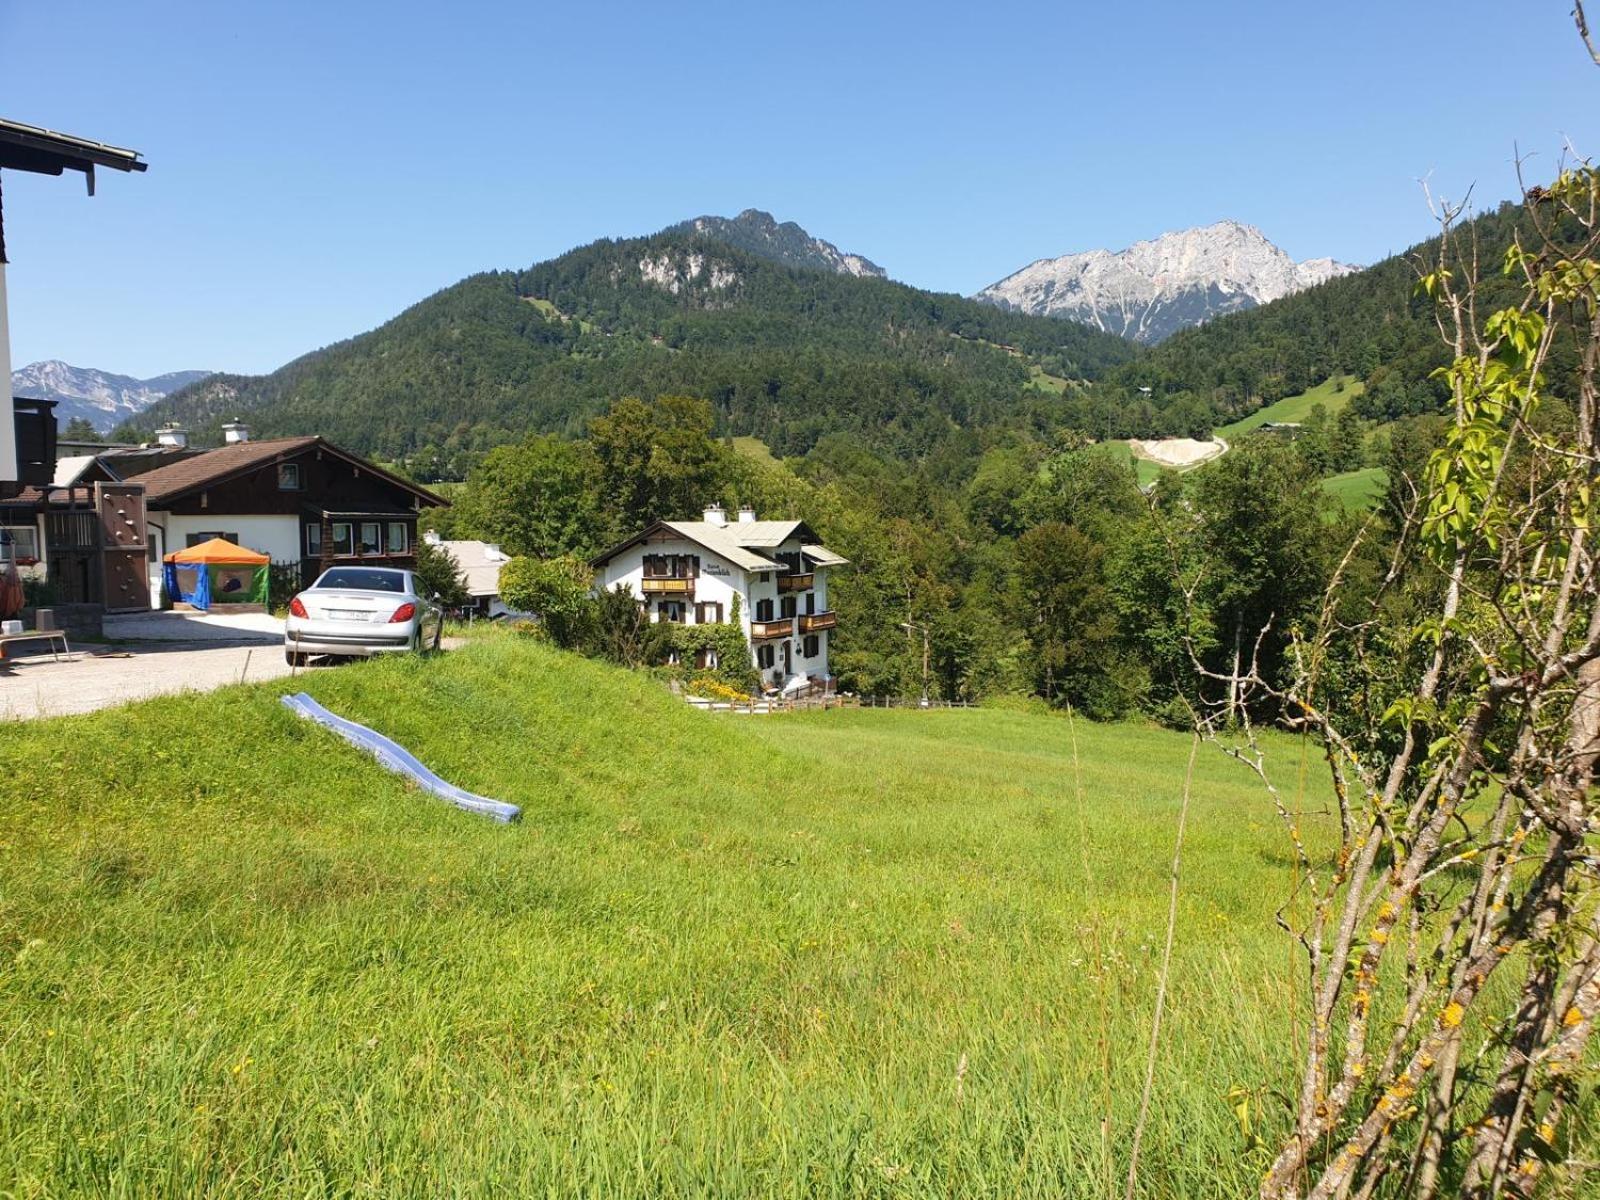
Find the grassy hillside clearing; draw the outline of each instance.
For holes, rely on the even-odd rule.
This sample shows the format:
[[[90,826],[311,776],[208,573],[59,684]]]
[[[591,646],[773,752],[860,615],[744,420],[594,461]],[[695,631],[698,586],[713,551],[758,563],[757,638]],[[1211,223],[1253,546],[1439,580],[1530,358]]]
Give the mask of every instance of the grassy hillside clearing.
[[[776,465],[780,461],[772,453],[769,447],[760,438],[752,436],[739,436],[732,439],[734,449],[739,453],[757,462],[767,465]]]
[[[1142,1075],[1186,738],[1140,727],[1076,726],[1057,716],[1007,711],[861,711],[750,719],[699,714],[644,679],[501,634],[434,661],[388,661],[311,675],[301,682],[325,705],[394,736],[455,783],[526,807],[520,826],[493,826],[416,792],[276,702],[286,680],[11,729],[0,750],[0,1189],[11,1195],[1100,1196],[1118,1188]],[[1285,1087],[1286,1021],[1297,997],[1289,947],[1272,917],[1292,878],[1275,817],[1235,763],[1203,750],[1191,814],[1174,978],[1140,1194],[1154,1198],[1251,1192],[1264,1154],[1244,1137],[1233,1107],[1247,1094],[1256,1134],[1267,1089]],[[1297,782],[1301,745],[1282,741],[1287,796],[1321,812],[1328,797]]]
[[[1381,467],[1368,467],[1331,476],[1321,481],[1322,488],[1342,504],[1347,511],[1367,511],[1377,506],[1388,485],[1387,472]]]
[[[1336,376],[1302,393],[1284,398],[1234,422],[1216,429],[1214,435],[1227,439],[1235,439],[1270,422],[1287,423],[1303,423],[1317,404],[1323,405],[1330,417],[1337,415],[1348,403],[1364,389],[1364,383],[1353,376]]]

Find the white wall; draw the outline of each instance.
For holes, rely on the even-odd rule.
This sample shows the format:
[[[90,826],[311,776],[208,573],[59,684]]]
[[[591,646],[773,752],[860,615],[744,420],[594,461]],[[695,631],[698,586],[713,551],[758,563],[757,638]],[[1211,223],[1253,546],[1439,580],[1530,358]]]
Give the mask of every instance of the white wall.
[[[17,454],[15,440],[15,423],[12,406],[11,373],[5,263],[0,262],[0,481],[16,481],[18,477]]]
[[[597,577],[597,584],[606,591],[620,584],[627,584],[636,598],[646,598],[643,587],[643,560],[646,555],[667,554],[695,555],[700,558],[701,572],[692,595],[648,595],[649,607],[654,620],[658,599],[682,599],[687,607],[686,623],[694,623],[694,602],[718,602],[722,604],[724,620],[731,618],[733,597],[737,594],[741,597],[740,625],[748,637],[750,613],[747,599],[744,595],[745,575],[742,569],[709,550],[685,539],[663,539],[628,548],[605,565]]]
[[[300,517],[292,515],[227,515],[206,513],[198,515],[151,514],[151,519],[165,526],[168,544],[166,553],[185,548],[190,534],[205,532],[221,532],[238,535],[238,544],[269,556],[275,562],[299,562],[305,556],[300,544]]]

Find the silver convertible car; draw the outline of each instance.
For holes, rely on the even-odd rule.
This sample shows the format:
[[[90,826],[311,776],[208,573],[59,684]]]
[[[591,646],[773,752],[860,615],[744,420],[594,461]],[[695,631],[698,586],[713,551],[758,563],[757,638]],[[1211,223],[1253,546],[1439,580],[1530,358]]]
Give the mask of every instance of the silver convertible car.
[[[285,627],[285,657],[291,665],[301,666],[312,655],[361,656],[395,652],[438,650],[442,635],[443,611],[434,597],[422,595],[420,582],[411,570],[360,566],[331,568],[291,601]]]

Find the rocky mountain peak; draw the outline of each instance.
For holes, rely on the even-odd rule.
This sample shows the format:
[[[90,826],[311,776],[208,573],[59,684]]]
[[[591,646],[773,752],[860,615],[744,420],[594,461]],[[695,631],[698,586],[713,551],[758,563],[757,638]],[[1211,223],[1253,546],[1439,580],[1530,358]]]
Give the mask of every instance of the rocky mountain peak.
[[[772,213],[748,207],[733,218],[705,215],[667,227],[666,233],[683,233],[705,237],[789,267],[827,271],[861,277],[886,277],[886,270],[862,256],[842,251],[834,244],[813,236],[795,222],[778,222]]]
[[[1253,226],[1230,219],[1205,226],[1161,235],[1119,251],[1095,250],[1036,261],[978,293],[976,298],[1014,311],[1074,319],[1142,342],[1155,343],[1180,329],[1222,314],[1263,304],[1358,269],[1326,257],[1297,263]]]

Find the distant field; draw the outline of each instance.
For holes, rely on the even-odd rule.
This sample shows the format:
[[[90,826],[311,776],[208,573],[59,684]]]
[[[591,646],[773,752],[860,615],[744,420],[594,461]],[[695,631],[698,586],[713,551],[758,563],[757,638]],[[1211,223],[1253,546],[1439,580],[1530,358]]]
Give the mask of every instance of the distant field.
[[[299,683],[331,708],[395,736],[452,781],[526,806],[522,824],[496,827],[418,793],[276,703],[288,680],[5,730],[0,748],[0,1174],[6,1195],[741,1196],[1119,1196],[1144,1063],[1187,737],[1140,726],[1097,726],[1026,711],[857,711],[745,719],[694,712],[655,683],[501,633],[446,656],[312,672]],[[1202,749],[1186,850],[1173,980],[1138,1193],[1144,1199],[1252,1194],[1278,1121],[1298,975],[1273,913],[1295,878],[1272,807],[1236,763]],[[1273,738],[1282,784],[1315,843],[1330,800],[1300,742]],[[1249,1138],[1234,1108],[1248,1096]]]
[[[548,318],[567,322],[573,319],[558,308],[553,301],[544,298],[532,297],[523,297],[526,301],[535,307]],[[592,323],[580,319],[577,323],[581,333],[591,333],[595,328]]]
[[[737,452],[756,461],[771,464],[776,464],[780,461],[772,453],[764,441],[757,437],[751,436],[742,436],[732,438],[734,448]]]
[[[1364,383],[1351,375],[1331,379],[1301,394],[1284,398],[1228,425],[1217,428],[1215,434],[1225,439],[1232,439],[1258,428],[1268,422],[1302,423],[1307,418],[1316,404],[1322,404],[1331,416],[1336,414],[1364,389]],[[1335,391],[1341,381],[1344,385],[1342,390]]]
[[[1321,481],[1323,489],[1340,501],[1347,511],[1367,511],[1376,507],[1388,485],[1387,471],[1380,467],[1369,467],[1328,477]]]
[[[1047,373],[1038,364],[1030,364],[1030,386],[1040,390],[1048,391],[1057,394],[1063,394],[1069,386],[1069,381],[1065,378]]]

